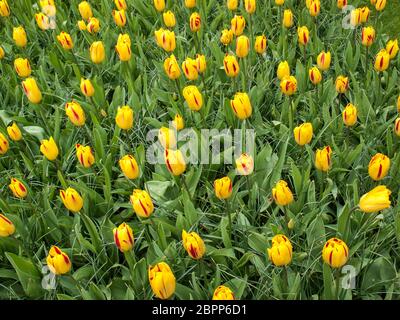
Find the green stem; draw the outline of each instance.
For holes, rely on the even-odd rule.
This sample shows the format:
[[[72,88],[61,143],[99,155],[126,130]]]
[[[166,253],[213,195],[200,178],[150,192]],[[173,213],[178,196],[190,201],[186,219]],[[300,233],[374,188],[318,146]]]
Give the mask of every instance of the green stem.
[[[229,203],[228,199],[225,199],[226,214],[228,218],[229,224],[229,234],[231,240],[232,238],[232,220],[229,208]]]
[[[191,195],[189,191],[189,189],[187,185],[186,181],[183,175],[179,176],[181,177],[182,184],[188,195],[191,202],[193,203],[193,200]]]

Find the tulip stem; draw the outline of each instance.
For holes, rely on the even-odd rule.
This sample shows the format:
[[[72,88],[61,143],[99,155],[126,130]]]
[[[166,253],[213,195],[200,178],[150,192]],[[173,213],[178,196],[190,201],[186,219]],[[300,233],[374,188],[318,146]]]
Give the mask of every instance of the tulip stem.
[[[336,295],[336,300],[339,300],[339,296],[340,290],[339,286],[340,282],[340,272],[338,268],[336,271],[336,273],[335,277],[336,277],[335,281],[336,285],[335,286],[336,292],[335,297]]]
[[[151,242],[151,236],[150,232],[149,225],[148,223],[145,223],[145,227],[144,234],[145,232],[146,241],[148,242],[148,246],[150,246]]]
[[[368,58],[369,48],[370,47],[366,46],[365,61],[365,75],[367,75],[368,67]]]
[[[181,178],[182,184],[188,195],[190,200],[192,203],[193,205],[193,200],[191,195],[189,191],[189,189],[187,185],[186,181],[183,175],[181,175]]]
[[[229,228],[229,234],[231,240],[232,237],[232,220],[230,212],[229,203],[230,202],[226,199],[225,199],[226,215],[228,216]]]

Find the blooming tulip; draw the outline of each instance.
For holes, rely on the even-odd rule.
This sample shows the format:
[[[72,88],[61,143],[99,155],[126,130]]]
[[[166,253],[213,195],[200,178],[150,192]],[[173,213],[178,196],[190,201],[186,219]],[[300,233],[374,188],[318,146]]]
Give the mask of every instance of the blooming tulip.
[[[365,7],[360,8],[361,22],[362,23],[366,23],[368,21],[370,14],[370,10],[367,6],[363,6]]]
[[[206,59],[204,55],[198,54],[197,53],[196,58],[197,69],[199,73],[204,73],[206,69],[207,65]]]
[[[153,292],[156,297],[163,300],[170,298],[174,294],[176,286],[176,281],[175,277],[170,268],[168,264],[164,262],[161,262],[154,266],[155,267],[150,266],[148,271],[149,281]]]
[[[291,204],[294,200],[293,195],[288,185],[285,181],[281,180],[275,185],[275,186],[272,190],[272,195],[274,200],[277,205],[284,206]]]
[[[223,45],[227,46],[228,45],[232,42],[233,38],[233,31],[230,29],[224,29],[222,32],[220,39],[220,41]]]
[[[370,47],[373,43],[375,39],[375,29],[372,27],[364,27],[362,30],[361,40],[363,45],[367,47]]]
[[[265,35],[260,35],[262,36],[257,36],[255,40],[255,45],[254,47],[255,51],[259,54],[264,54],[267,48],[267,39]]]
[[[353,126],[357,121],[357,109],[353,104],[349,103],[347,105],[342,113],[342,115],[343,121],[346,126]]]
[[[331,61],[331,54],[328,50],[328,52],[323,51],[318,55],[317,60],[317,64],[319,69],[323,71],[327,71],[330,67]]]
[[[232,18],[231,23],[231,30],[233,31],[234,35],[239,36],[243,33],[246,23],[246,22],[243,16],[238,16],[236,15]]]
[[[195,59],[187,58],[182,64],[182,70],[183,70],[185,75],[188,80],[195,80],[198,78],[198,74],[197,63]]]
[[[240,68],[238,62],[235,57],[235,56],[226,54],[224,58],[224,68],[226,73],[228,77],[236,77],[238,74],[240,70]]]
[[[204,242],[200,236],[195,232],[187,233],[184,229],[182,232],[182,236],[183,246],[191,258],[192,258],[196,260],[201,259],[205,253],[206,248]]]
[[[390,56],[391,59],[394,59],[397,54],[399,50],[398,40],[397,39],[388,41],[386,46],[386,50]]]
[[[272,247],[267,249],[269,259],[277,267],[289,265],[292,260],[292,245],[289,239],[285,235],[279,234],[274,236],[272,240]]]
[[[72,101],[74,102],[67,102],[65,106],[65,110],[66,114],[71,122],[76,126],[83,126],[85,123],[86,119],[84,110],[78,102]]]
[[[238,5],[238,0],[227,0],[227,6],[228,10],[235,11],[237,9]]]
[[[11,140],[16,141],[20,141],[22,138],[22,134],[18,126],[14,121],[11,125],[7,127],[7,132]]]
[[[297,32],[298,36],[298,40],[299,44],[303,45],[307,45],[307,44],[309,41],[309,31],[307,27],[305,26],[301,26],[303,27],[299,27]]]
[[[0,237],[7,237],[15,233],[15,227],[12,221],[2,214],[0,214]]]
[[[255,12],[256,8],[256,0],[244,0],[244,6],[247,13],[252,14]]]
[[[345,77],[341,75],[336,78],[335,87],[337,92],[341,94],[345,93],[348,90],[349,86],[349,81],[348,77]]]
[[[383,179],[387,174],[389,170],[390,166],[390,159],[385,155],[380,153],[376,153],[371,159],[369,163],[368,170],[369,175],[373,180],[378,181]]]
[[[295,77],[293,76],[288,76],[290,77],[285,77],[281,80],[280,85],[281,92],[286,95],[289,96],[293,95],[297,90],[297,81]]]
[[[28,59],[18,58],[14,60],[14,67],[18,75],[23,78],[29,77],[31,74],[31,67],[29,62]]]
[[[339,268],[346,264],[347,260],[348,260],[349,250],[345,242],[337,238],[330,238],[325,244],[322,251],[322,257],[324,262],[333,268]]]
[[[179,78],[181,74],[179,66],[177,61],[174,55],[169,56],[171,57],[166,58],[166,59],[164,62],[164,68],[165,72],[167,75],[171,80],[174,80]]]
[[[82,93],[87,97],[91,97],[94,95],[95,91],[95,90],[90,80],[88,79],[81,78],[80,88]]]
[[[78,144],[76,144],[76,153],[78,160],[80,163],[80,164],[86,168],[88,168],[92,166],[95,161],[95,159],[92,150],[90,146],[85,146]]]
[[[337,0],[337,6],[339,9],[343,9],[346,5],[347,7],[347,0]]]
[[[130,202],[133,208],[133,209],[137,215],[138,216],[142,218],[148,218],[152,214],[154,210],[154,206],[151,198],[149,194],[144,190],[135,189],[130,197]]]
[[[56,246],[52,246],[50,250],[46,260],[48,268],[52,271],[51,272],[57,275],[61,275],[69,272],[71,268],[71,262],[67,254],[62,251]]]
[[[83,205],[83,200],[81,196],[75,189],[71,188],[67,188],[66,190],[60,190],[60,196],[63,203],[66,208],[70,211],[74,212],[74,213],[78,212],[82,209]]]
[[[42,95],[40,90],[34,78],[30,77],[23,81],[22,82],[23,89],[29,101],[34,104],[38,104],[40,103],[42,99]]]
[[[329,170],[331,166],[331,162],[332,150],[330,147],[331,146],[327,146],[322,149],[317,149],[315,156],[315,167],[319,170],[325,172]]]
[[[119,160],[119,164],[120,168],[124,174],[128,179],[135,179],[139,176],[140,172],[139,167],[135,158],[131,155],[126,155]]]
[[[375,64],[374,64],[376,71],[386,71],[389,66],[390,60],[390,56],[386,49],[381,49],[376,56],[375,60]]]
[[[9,147],[9,143],[7,139],[4,135],[4,134],[0,132],[0,155],[4,155],[8,151]]]
[[[382,11],[385,7],[387,2],[386,0],[377,0],[375,5],[375,9],[378,11]]]
[[[125,10],[127,9],[127,5],[125,0],[114,0],[114,2],[118,10],[123,10],[121,9]]]
[[[7,0],[1,0],[0,3],[0,16],[4,17],[8,17],[10,14],[10,10]]]
[[[252,156],[246,153],[242,153],[239,158],[235,160],[236,166],[236,170],[237,174],[246,176],[251,174],[252,172],[253,174],[254,166],[254,161]]]
[[[63,31],[57,36],[57,39],[61,46],[66,50],[71,50],[74,46],[71,36],[67,33]]]
[[[114,19],[114,21],[118,27],[122,27],[126,25],[127,20],[125,10],[121,9],[123,10],[114,10],[112,11],[112,15]]]
[[[183,117],[179,114],[176,114],[172,123],[176,130],[178,131],[182,130],[185,126]]]
[[[192,85],[188,86],[186,86],[183,90],[183,95],[186,102],[189,108],[193,111],[198,111],[202,108],[203,104],[203,100],[202,95],[196,86]]]
[[[311,123],[304,123],[299,126],[295,127],[293,131],[295,140],[298,145],[302,146],[311,142],[313,134],[313,128]]]
[[[235,300],[235,298],[234,294],[231,290],[230,288],[220,285],[222,286],[219,286],[215,289],[212,300]]]
[[[227,176],[222,178],[214,180],[214,186],[215,194],[218,198],[222,200],[230,198],[232,193],[232,188],[233,188],[232,184],[232,180],[228,177]]]
[[[132,250],[134,243],[134,239],[133,232],[130,226],[125,223],[120,224],[118,227],[113,229],[114,240],[116,245],[121,252],[127,252],[131,250]]]
[[[195,7],[196,5],[196,0],[185,0],[185,6],[189,9],[191,9]]]
[[[238,92],[230,102],[231,107],[235,115],[238,119],[243,120],[249,118],[252,114],[252,107],[249,96],[245,93],[241,92]]]
[[[190,28],[192,32],[198,32],[200,30],[201,26],[201,18],[199,13],[195,12],[191,14],[190,19]]]
[[[314,66],[310,69],[309,70],[309,78],[311,82],[315,85],[319,84],[322,80],[322,76],[321,73],[318,68]]]
[[[46,30],[50,28],[50,22],[49,17],[42,13],[39,13],[35,15],[35,19],[39,28],[42,30]]]
[[[182,153],[180,150],[165,149],[164,153],[164,157],[167,168],[169,172],[175,176],[180,176],[186,169],[186,163]]]
[[[381,185],[376,187],[361,197],[359,203],[360,210],[367,213],[372,213],[377,212],[390,207],[391,203],[389,197],[391,192],[385,185]]]
[[[14,196],[21,199],[26,197],[27,195],[27,190],[24,184],[19,180],[15,178],[11,178],[11,182],[9,185],[9,187],[12,192]]]

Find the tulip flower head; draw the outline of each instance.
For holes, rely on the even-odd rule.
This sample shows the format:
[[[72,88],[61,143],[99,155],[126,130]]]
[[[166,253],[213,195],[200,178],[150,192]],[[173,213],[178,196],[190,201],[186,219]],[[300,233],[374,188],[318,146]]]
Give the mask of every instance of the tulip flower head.
[[[309,12],[312,17],[315,17],[319,15],[320,11],[320,0],[312,0],[309,8]]]
[[[121,252],[127,252],[131,250],[132,250],[134,243],[134,239],[133,232],[131,228],[128,224],[124,223],[123,223],[117,227],[119,228],[113,228],[114,241],[116,245]]]
[[[18,58],[14,60],[14,66],[15,70],[20,77],[25,78],[30,76],[31,74],[31,67],[29,62],[28,59]]]
[[[180,150],[165,149],[164,154],[164,158],[168,171],[175,176],[180,176],[186,169],[186,162],[182,153]]]
[[[196,5],[196,0],[185,0],[185,6],[189,9],[191,9],[195,7]]]
[[[96,41],[95,43],[94,41],[90,47],[90,57],[93,63],[98,64],[102,63],[105,59],[105,50],[104,45],[102,41]]]
[[[310,69],[309,70],[309,78],[312,84],[316,85],[320,83],[322,81],[322,77],[321,73],[318,68],[314,66]]]
[[[120,34],[118,38],[117,44],[115,47],[115,49],[119,56],[120,60],[125,62],[130,60],[131,56],[131,42],[130,38],[128,34]]]
[[[50,22],[49,17],[42,13],[39,13],[35,15],[35,19],[38,26],[42,31],[46,30],[50,28]]]
[[[54,137],[50,137],[49,140],[42,140],[41,143],[40,150],[43,155],[50,161],[54,161],[57,157],[59,153],[59,151],[56,143],[53,138]]]
[[[12,221],[2,214],[0,214],[0,238],[4,238],[14,234],[15,230],[15,227]]]
[[[71,268],[72,265],[68,255],[56,246],[52,246],[46,259],[47,265],[51,271],[53,273],[57,275],[61,275],[69,272]]]
[[[9,148],[9,143],[7,139],[4,134],[0,132],[0,155],[2,155],[6,154]]]
[[[14,27],[13,30],[13,39],[16,45],[17,46],[22,48],[26,46],[27,44],[27,36],[25,30],[22,26],[18,26],[20,27]]]
[[[137,216],[141,217],[142,218],[146,218],[150,217],[154,210],[154,206],[151,198],[149,194],[145,190],[135,189],[130,197],[130,202]]]
[[[373,180],[377,181],[381,180],[386,177],[390,168],[390,162],[391,164],[389,157],[381,153],[376,153],[371,159],[369,163],[368,170],[369,175]]]
[[[121,170],[128,179],[135,179],[139,177],[140,173],[139,167],[135,158],[131,155],[126,155],[119,160],[119,165]]]
[[[299,126],[295,127],[293,131],[295,140],[298,145],[302,146],[311,142],[313,135],[313,128],[311,123],[304,123]]]
[[[353,9],[350,14],[350,24],[355,27],[361,24],[362,21],[361,16],[361,9],[359,8],[355,8],[357,9]]]
[[[235,36],[239,36],[242,35],[243,32],[246,25],[246,22],[243,16],[238,16],[236,15],[232,18],[231,23],[231,29]]]
[[[79,3],[78,8],[81,16],[83,20],[88,21],[93,15],[92,10],[90,5],[87,1],[83,1]]]
[[[77,22],[77,27],[78,25],[79,30],[84,31],[88,30],[87,29],[87,26],[84,20],[81,20]]]
[[[381,185],[376,187],[361,197],[359,203],[360,210],[366,213],[372,213],[380,211],[390,207],[391,203],[390,199],[389,199],[391,192],[385,185]]]
[[[243,58],[247,56],[249,52],[250,48],[250,41],[248,37],[244,35],[240,35],[242,36],[237,37],[236,42],[236,54],[239,58]]]
[[[201,26],[201,17],[199,13],[195,12],[191,14],[190,19],[190,28],[192,32],[198,32],[200,30]]]
[[[159,12],[160,12],[164,11],[166,4],[165,5],[165,0],[153,0],[155,9]]]
[[[305,26],[301,26],[303,27],[299,27],[297,31],[298,36],[298,40],[299,44],[306,46],[309,41],[309,31],[307,27]]]
[[[283,20],[283,24],[285,28],[291,28],[293,26],[294,22],[293,14],[291,10],[290,9],[286,9],[285,11],[284,9]]]
[[[333,268],[340,268],[345,265],[348,260],[349,256],[349,250],[345,242],[337,238],[330,238],[325,244],[322,251],[322,257],[324,262]]]
[[[22,84],[24,92],[30,102],[34,104],[38,104],[40,103],[42,99],[42,95],[40,90],[37,84],[35,79],[31,77],[30,77],[23,81],[22,80]]]
[[[71,188],[67,188],[66,190],[60,190],[60,196],[63,203],[66,208],[70,211],[75,213],[80,211],[82,209],[83,205],[83,200],[81,196],[75,189]]]
[[[81,78],[80,88],[83,95],[84,95],[87,97],[91,97],[95,94],[95,90],[90,80],[88,79]]]
[[[22,135],[21,131],[18,126],[14,121],[11,126],[10,124],[7,128],[7,130],[8,136],[9,136],[11,140],[15,141],[19,141],[22,139]],[[0,148],[1,150],[1,146]]]
[[[348,1],[346,0],[337,0],[337,5],[338,9],[342,9],[346,6],[347,6]]]
[[[241,92],[238,92],[230,102],[231,108],[235,115],[238,119],[243,120],[249,118],[252,114],[252,107],[249,96],[245,93]]]
[[[286,0],[275,0],[275,4],[278,6],[280,6],[284,5],[285,1]]]
[[[173,55],[169,56],[171,57],[166,58],[166,59],[164,62],[164,68],[165,72],[170,79],[173,80],[177,79],[180,77],[181,73],[178,62],[177,61],[175,56]]]
[[[252,156],[246,153],[244,153],[238,158],[237,158],[235,162],[236,166],[236,171],[238,175],[242,175],[246,176],[252,174],[254,169],[254,161]]]
[[[256,0],[245,0],[244,2],[244,6],[247,13],[252,14],[255,12],[256,8]]]
[[[267,46],[267,39],[265,35],[260,35],[262,36],[257,36],[255,40],[255,44],[254,47],[255,51],[259,54],[263,54],[266,52]]]
[[[278,66],[277,71],[277,76],[279,80],[281,80],[286,77],[288,77],[291,75],[290,72],[290,67],[287,61],[281,61]]]
[[[289,239],[285,235],[279,234],[274,236],[272,240],[272,247],[267,249],[269,259],[274,265],[278,267],[283,266],[290,264],[292,257],[292,245]]]
[[[115,6],[116,6],[118,10],[126,10],[127,8],[126,0],[114,0]]]
[[[198,111],[202,108],[203,104],[203,100],[202,95],[197,87],[193,85],[189,85],[191,86],[186,86],[183,90],[183,95],[186,102],[189,108],[193,111]]]
[[[226,54],[224,58],[224,68],[227,76],[230,77],[236,77],[238,74],[240,70],[239,64],[235,56]]]
[[[164,149],[174,149],[176,146],[176,131],[166,127],[161,127],[159,130],[158,136],[158,140]]]
[[[367,47],[370,47],[373,43],[375,39],[375,29],[372,27],[364,27],[362,30],[361,38],[362,44],[363,45]]]
[[[174,294],[176,286],[176,280],[174,275],[169,265],[165,262],[161,262],[154,266],[150,266],[148,271],[149,281],[153,292],[156,297],[163,300],[170,298]]]
[[[115,119],[117,126],[123,130],[128,130],[132,128],[133,127],[134,117],[134,113],[131,107],[127,106],[121,106],[123,107],[118,107],[117,113]]]
[[[204,73],[206,70],[207,64],[205,56],[200,54],[197,54],[196,57],[197,69],[199,73]]]
[[[275,186],[272,190],[272,195],[274,200],[276,204],[282,206],[286,206],[290,204],[294,201],[294,198],[292,193],[288,185],[284,180],[280,180]]]
[[[112,14],[115,24],[119,27],[123,27],[125,26],[127,21],[126,14],[124,9],[120,10],[114,10],[113,9]]]
[[[11,178],[11,182],[9,186],[10,189],[15,197],[22,199],[26,197],[28,192],[25,186],[21,181],[16,178]]]
[[[0,60],[4,58],[5,54],[4,50],[0,45]]]
[[[74,46],[73,41],[70,35],[70,34],[67,33],[63,31],[58,35],[57,34],[57,39],[59,43],[63,48],[63,49],[67,50],[71,50]]]
[[[342,113],[342,116],[344,124],[349,127],[354,125],[357,121],[357,109],[353,104],[349,103],[345,108]]]
[[[10,10],[7,0],[1,0],[0,3],[0,16],[3,17],[8,17],[10,14]]]
[[[177,131],[178,131],[182,130],[185,126],[184,120],[182,116],[180,114],[176,114],[173,121],[172,120],[172,124]]]
[[[387,0],[377,0],[375,4],[375,8],[379,13],[379,11],[383,11],[386,6]]]
[[[400,137],[400,118],[397,118],[395,121],[395,125],[394,130],[396,135]]]
[[[195,59],[187,58],[182,64],[182,70],[183,70],[185,75],[188,80],[196,80],[198,77],[197,61]]]
[[[100,30],[100,22],[97,18],[93,17],[92,16],[89,20],[89,23],[88,23],[86,28],[89,33],[94,34],[99,32]]]
[[[234,294],[231,290],[231,289],[225,286],[221,285],[222,286],[219,286],[215,289],[212,300],[235,300],[235,298]]]
[[[375,69],[376,71],[381,72],[387,70],[389,66],[390,60],[390,56],[386,49],[381,49],[376,56],[375,61],[375,65],[374,63]]]
[[[238,0],[227,0],[227,6],[228,10],[235,11],[237,9],[238,5]]]
[[[360,9],[361,23],[366,23],[368,21],[370,14],[370,9],[366,6],[365,6],[361,8]]]
[[[233,38],[233,31],[230,29],[224,29],[222,32],[220,39],[220,41],[223,45],[227,46],[228,45],[232,42]]]
[[[175,16],[173,12],[169,10],[163,13],[163,20],[166,27],[171,28],[175,27],[176,23],[176,19]]]
[[[71,102],[66,103],[65,108],[66,115],[67,115],[69,119],[74,125],[79,127],[84,125],[86,120],[85,112],[81,106],[78,102],[73,101]]]
[[[331,60],[331,54],[328,50],[328,52],[323,51],[318,55],[317,59],[317,63],[318,67],[321,71],[326,71],[330,68]]]
[[[331,168],[332,161],[331,160],[332,154],[332,150],[330,146],[326,146],[322,149],[317,149],[316,153],[315,154],[315,165],[316,169],[321,171],[326,172]]]
[[[339,94],[343,94],[344,93],[348,90],[349,86],[349,78],[341,75],[336,78],[335,86],[336,90]]]
[[[215,195],[216,195],[218,199],[224,200],[230,198],[232,193],[233,185],[232,186],[232,181],[228,176],[221,178],[214,181],[214,187]]]
[[[193,232],[187,233],[184,229],[182,232],[182,236],[183,246],[191,258],[196,260],[200,259],[204,256],[206,249],[204,242],[200,236],[195,232]]]
[[[396,38],[395,40],[391,40],[387,42],[386,49],[387,53],[389,54],[391,59],[394,59],[396,56],[399,50],[398,40]]]
[[[86,168],[90,168],[94,163],[95,162],[95,158],[93,154],[92,150],[90,146],[84,146],[80,144],[76,144],[76,155],[78,160],[80,164]]]
[[[285,77],[281,80],[280,85],[281,92],[286,95],[289,96],[293,95],[297,90],[297,81],[295,77],[293,76],[287,76],[289,77]]]

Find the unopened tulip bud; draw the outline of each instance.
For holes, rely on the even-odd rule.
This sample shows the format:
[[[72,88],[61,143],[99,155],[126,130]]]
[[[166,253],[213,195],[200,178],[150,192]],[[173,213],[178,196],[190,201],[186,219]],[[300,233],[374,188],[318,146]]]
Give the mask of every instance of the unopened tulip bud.
[[[144,190],[135,189],[130,197],[130,201],[133,208],[133,209],[137,215],[138,216],[142,218],[146,218],[150,217],[154,210],[154,206],[151,198],[149,194]]]
[[[394,130],[396,135],[400,137],[400,118],[397,118],[395,121],[395,125]]]
[[[1,0],[0,3],[0,16],[4,17],[8,17],[10,14],[10,10],[9,6],[7,2],[7,0]]]
[[[85,123],[86,119],[84,110],[78,102],[72,101],[74,102],[67,102],[65,106],[65,110],[66,114],[71,122],[76,126],[83,126]]]
[[[232,181],[228,176],[222,178],[214,180],[214,189],[216,197],[222,200],[227,199],[231,197],[233,188]]]
[[[376,72],[377,71],[384,71],[388,69],[390,61],[390,56],[386,49],[381,49],[376,56],[375,60],[375,64],[374,64]]]
[[[11,125],[7,127],[7,132],[11,140],[16,141],[20,141],[22,138],[22,134],[18,126],[14,121]]]
[[[311,123],[304,123],[299,126],[295,127],[293,131],[295,140],[298,145],[302,146],[311,142],[313,135],[313,128]]]
[[[82,209],[83,205],[83,200],[81,196],[75,189],[71,188],[67,188],[66,190],[60,190],[60,197],[65,207],[70,211],[75,213],[80,211]]]
[[[391,59],[394,59],[396,56],[399,50],[398,40],[397,39],[388,41],[386,46],[386,50],[390,56]]]
[[[201,92],[200,92],[196,86],[192,85],[190,86],[186,86],[183,90],[183,95],[186,102],[189,108],[193,111],[198,111],[202,108],[203,104],[203,100]]]
[[[77,23],[79,30],[84,31],[88,30],[87,29],[87,26],[85,22],[86,21],[81,20],[80,19]]]
[[[196,260],[200,259],[204,256],[206,248],[204,242],[199,235],[195,232],[187,233],[184,229],[182,232],[182,236],[183,246],[191,258]]]
[[[227,6],[228,10],[235,11],[237,9],[238,5],[238,0],[227,0]]]
[[[90,47],[90,56],[93,63],[98,64],[102,63],[104,61],[105,57],[105,49],[102,41],[96,41],[95,43],[94,41]]]
[[[222,286],[219,286],[215,289],[212,300],[235,300],[235,298],[234,294],[231,290],[230,288],[220,285]]]
[[[165,11],[164,10],[166,5],[165,4],[165,0],[153,0],[155,9],[159,12]]]
[[[169,10],[169,11],[163,13],[163,20],[165,25],[169,28],[173,28],[176,24],[176,20],[175,16],[173,12]]]
[[[9,186],[10,190],[11,190],[14,196],[21,199],[26,197],[28,192],[27,189],[23,183],[19,180],[15,178],[11,178],[11,182]]]
[[[7,139],[4,134],[0,132],[0,155],[2,155],[6,154],[9,149],[9,143]]]
[[[150,266],[148,271],[149,281],[153,292],[156,297],[160,299],[165,300],[169,298],[174,294],[176,286],[176,281],[175,277],[168,264],[164,262],[161,262],[154,266]],[[189,0],[185,0],[186,3]]]
[[[176,130],[178,131],[182,130],[185,126],[183,117],[179,114],[176,114],[172,123]]]
[[[311,16],[314,17],[318,16],[320,12],[320,0],[312,0],[310,5],[309,10]]]
[[[71,268],[72,265],[68,255],[56,246],[52,246],[50,250],[46,260],[48,268],[52,271],[51,272],[57,275],[61,275],[69,272]]]
[[[131,47],[130,42],[120,41],[118,41],[116,46],[115,47],[116,52],[118,53],[119,57],[120,60],[125,62],[130,60],[131,58]]]
[[[27,36],[25,30],[22,26],[18,26],[20,27],[14,27],[13,30],[13,39],[15,43],[18,47],[25,47],[27,43]]]
[[[123,10],[114,10],[112,11],[112,15],[114,19],[114,21],[118,27],[122,27],[126,25],[127,20],[125,10],[121,9]]]
[[[281,80],[286,77],[289,77],[290,75],[290,69],[289,65],[287,61],[283,61],[279,63],[277,70],[277,76],[279,80]]]
[[[12,221],[2,214],[0,214],[0,238],[4,238],[14,234],[15,230],[15,227]]]
[[[250,99],[247,93],[238,92],[230,102],[231,108],[235,115],[238,119],[243,120],[249,118],[252,114],[252,107]]]
[[[317,149],[316,153],[315,154],[315,165],[316,169],[321,171],[326,172],[331,168],[331,164],[332,150],[330,147],[331,146],[327,146],[322,149]]]
[[[114,240],[116,245],[121,252],[127,252],[131,250],[132,250],[134,243],[134,239],[133,232],[131,228],[128,224],[124,223],[118,226],[118,228],[113,229]]]
[[[239,16],[235,15],[231,21],[231,30],[233,31],[234,35],[239,36],[242,34],[246,25],[246,22],[243,16]]]
[[[252,14],[255,12],[256,8],[256,0],[245,0],[244,2],[244,6],[247,13]]]
[[[196,57],[197,69],[199,73],[204,73],[206,70],[207,64],[205,56],[200,54],[197,54]]]
[[[262,36],[257,36],[255,40],[255,45],[254,47],[255,51],[259,54],[264,54],[267,48],[267,39],[265,35],[260,35]]]
[[[164,62],[164,69],[169,79],[174,80],[179,78],[181,74],[180,70],[179,65],[174,55],[169,56],[171,57],[166,58],[166,59]]]
[[[387,1],[385,0],[377,0],[375,5],[375,9],[378,11],[380,11],[384,10],[384,9],[386,6]]]
[[[309,69],[309,78],[312,84],[313,83],[315,85],[319,84],[322,80],[322,76],[321,73],[317,67],[311,67],[313,68]]]
[[[347,7],[347,4],[348,0],[337,0],[337,5],[338,9],[343,9],[346,5]]]
[[[119,160],[119,164],[120,168],[124,174],[128,179],[135,179],[139,177],[140,172],[139,167],[135,158],[131,155],[126,155]]]
[[[224,68],[226,73],[228,77],[236,77],[238,74],[240,70],[239,64],[235,56],[226,54],[224,58]]]
[[[353,126],[357,121],[357,109],[353,104],[349,103],[345,108],[342,113],[342,115],[343,121],[346,126]]]
[[[40,151],[48,160],[53,161],[56,159],[59,153],[59,151],[56,143],[53,138],[54,137],[50,137],[49,140],[45,139],[41,141]]]
[[[88,79],[81,78],[80,88],[82,93],[87,97],[91,97],[94,95],[95,91],[93,86],[90,80]]]
[[[18,75],[23,78],[29,77],[31,74],[31,67],[29,62],[28,59],[18,58],[14,60],[14,67]]]
[[[373,180],[378,181],[383,179],[387,174],[390,168],[390,159],[385,155],[380,153],[376,153],[371,159],[369,163],[368,170],[369,175]]]
[[[368,21],[370,14],[370,10],[367,6],[363,6],[365,7],[360,8],[361,22],[362,23],[366,23]]]
[[[177,150],[165,149],[164,156],[165,161],[168,171],[174,175],[175,176],[180,176],[186,169],[186,163],[182,153],[179,149]]]
[[[285,28],[291,28],[293,26],[294,22],[293,20],[294,20],[292,11],[290,9],[286,9],[285,11],[284,9],[283,20],[283,24]]]
[[[337,238],[330,238],[325,244],[322,251],[322,257],[324,262],[333,268],[339,268],[346,264],[349,257],[349,250],[345,242]]]
[[[196,0],[185,0],[185,6],[189,9],[191,9],[195,7],[196,5]]]
[[[299,27],[297,32],[298,36],[298,40],[299,44],[303,45],[307,45],[307,44],[309,41],[309,31],[307,27],[305,26],[301,26],[303,27]]]
[[[188,80],[195,80],[198,78],[198,74],[197,63],[195,59],[187,58],[182,64],[182,70],[183,70],[185,75]]]
[[[252,174],[254,169],[254,161],[252,156],[246,153],[244,153],[235,161],[236,165],[236,170],[237,174],[246,176]]]
[[[285,235],[279,234],[274,236],[272,240],[272,247],[267,249],[267,250],[270,261],[277,267],[289,265],[292,260],[292,245],[289,239]]]
[[[85,146],[78,144],[76,144],[76,155],[78,160],[80,164],[86,168],[88,168],[92,166],[94,164],[95,160],[92,150],[90,147],[91,146]]]
[[[87,1],[83,1],[79,3],[78,8],[81,16],[83,20],[84,20],[88,21],[93,15],[90,5]]]
[[[117,113],[115,119],[116,123],[118,127],[124,130],[128,130],[132,128],[133,127],[134,115],[132,108],[128,106],[124,106],[122,107],[118,107]]]
[[[249,52],[250,48],[250,41],[248,37],[244,35],[240,35],[242,36],[237,37],[236,42],[236,54],[239,58],[243,58],[247,56]]]
[[[5,54],[4,50],[0,45],[0,60],[4,58]]]
[[[23,81],[22,82],[23,89],[29,101],[34,104],[38,104],[40,103],[42,99],[42,95],[40,90],[34,78],[30,77]]]
[[[385,209],[390,207],[391,203],[390,198],[391,192],[385,185],[381,185],[376,187],[361,197],[359,203],[360,210],[366,213],[371,213],[378,212]]]
[[[118,10],[123,10],[121,9],[125,10],[127,9],[127,5],[125,0],[114,0],[114,2]]]
[[[330,68],[331,60],[331,54],[328,50],[328,52],[323,51],[318,55],[317,59],[317,63],[318,67],[321,71],[326,71]]]
[[[198,32],[200,30],[201,26],[201,18],[199,13],[195,12],[191,14],[190,19],[190,28],[192,32]]]

